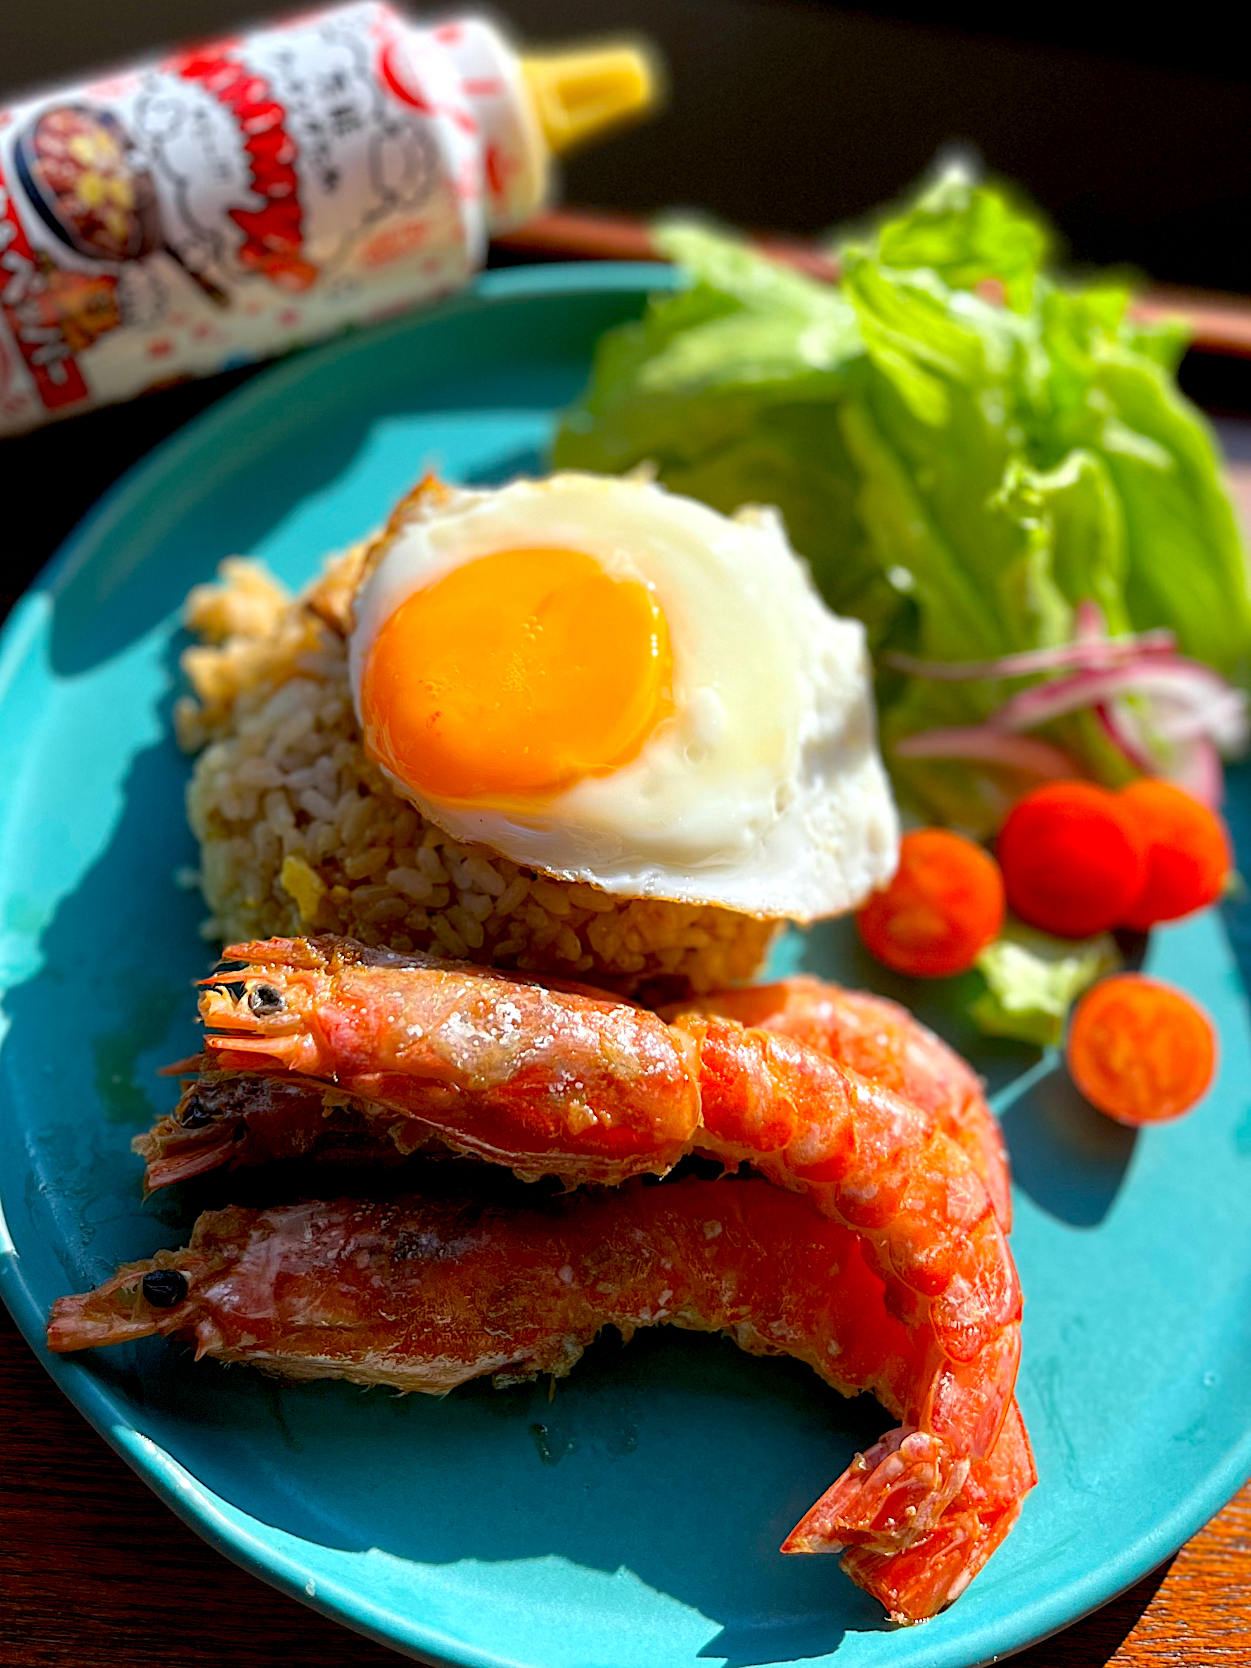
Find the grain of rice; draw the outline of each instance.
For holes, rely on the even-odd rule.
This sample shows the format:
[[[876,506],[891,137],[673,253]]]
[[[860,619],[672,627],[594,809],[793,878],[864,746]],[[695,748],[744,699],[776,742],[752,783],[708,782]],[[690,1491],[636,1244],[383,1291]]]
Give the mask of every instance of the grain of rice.
[[[481,922],[474,918],[461,904],[453,904],[447,910],[446,917],[469,949],[477,949],[483,945],[485,936]]]
[[[392,896],[380,899],[371,906],[367,913],[367,919],[375,926],[398,922],[406,918],[408,911],[407,902],[401,897]]]
[[[277,767],[264,757],[250,757],[242,760],[235,774],[237,782],[246,787],[265,790],[277,788],[282,784],[282,777]]]
[[[554,915],[564,917],[571,913],[572,905],[561,884],[546,878],[536,879],[531,886],[531,898],[536,905]]]
[[[292,599],[257,564],[234,560],[223,564],[219,584],[198,587],[187,601],[187,622],[205,641],[185,652],[182,664],[195,694],[176,703],[175,722],[180,744],[199,755],[188,791],[189,820],[202,848],[198,879],[212,915],[201,931],[218,942],[313,930],[344,933],[366,942],[584,978],[631,993],[643,987],[704,990],[742,981],[758,970],[777,925],[720,908],[617,896],[536,873],[487,848],[455,841],[400,797],[365,754],[352,708],[343,635],[326,622],[337,620],[361,557],[358,550],[340,559],[318,585],[319,613]]]
[[[368,884],[357,887],[352,894],[353,901],[358,907],[370,912],[375,904],[391,895],[391,889],[383,884]]]
[[[328,821],[319,821],[311,825],[306,834],[306,845],[310,860],[320,862],[329,857],[339,847],[336,831],[332,823]]]
[[[564,960],[572,962],[580,962],[582,958],[582,946],[577,936],[568,925],[561,925],[554,941],[555,952]]]
[[[490,897],[499,897],[505,892],[505,883],[501,875],[480,858],[473,856],[465,860],[463,868],[471,884]],[[593,889],[584,888],[587,892]]]
[[[380,871],[390,856],[389,848],[384,845],[375,845],[362,848],[353,852],[344,859],[342,865],[344,872],[349,879],[359,880]]]
[[[392,838],[394,846],[398,849],[407,846],[418,832],[420,821],[418,813],[411,807],[403,806],[392,820]]]
[[[429,898],[433,890],[433,884],[425,875],[410,867],[398,867],[387,872],[386,880],[388,884],[415,902],[422,902]]]
[[[447,871],[439,857],[438,853],[432,845],[425,844],[418,853],[418,864],[422,871],[433,882],[443,882],[448,878]]]
[[[434,933],[448,956],[454,959],[466,959],[468,946],[454,929],[445,915],[439,915],[432,918],[432,926]]]
[[[280,832],[293,827],[295,823],[295,818],[285,794],[278,788],[265,795],[264,806],[264,813],[267,822]],[[228,821],[233,820],[223,808],[223,820]]]
[[[528,891],[528,878],[518,873],[508,884],[500,895],[496,906],[498,915],[505,919],[513,915],[517,907]]]

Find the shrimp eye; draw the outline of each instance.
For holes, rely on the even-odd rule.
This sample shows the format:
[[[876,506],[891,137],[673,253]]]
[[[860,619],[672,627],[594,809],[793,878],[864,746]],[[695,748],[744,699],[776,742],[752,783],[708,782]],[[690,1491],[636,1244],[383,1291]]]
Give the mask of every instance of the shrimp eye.
[[[182,1109],[179,1118],[180,1127],[191,1129],[203,1128],[214,1120],[214,1112],[197,1096],[193,1096]]]
[[[172,1307],[184,1300],[188,1292],[188,1282],[184,1274],[174,1269],[156,1269],[145,1274],[142,1283],[142,1293],[147,1302],[155,1307],[164,1308]]]
[[[248,996],[248,1005],[255,1016],[263,1017],[282,1012],[285,1005],[283,996],[276,988],[267,984],[259,984],[251,989]]]

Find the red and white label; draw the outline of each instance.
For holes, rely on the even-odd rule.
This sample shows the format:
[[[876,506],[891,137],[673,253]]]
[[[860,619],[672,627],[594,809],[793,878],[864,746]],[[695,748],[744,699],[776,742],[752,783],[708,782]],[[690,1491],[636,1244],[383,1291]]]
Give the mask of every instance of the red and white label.
[[[543,159],[514,52],[489,23],[468,18],[425,31],[373,0],[174,54],[157,63],[31,100],[0,115],[0,433],[31,426],[51,415],[130,397],[156,382],[211,373],[434,298],[461,285],[484,260],[489,231],[534,211],[542,197]]]

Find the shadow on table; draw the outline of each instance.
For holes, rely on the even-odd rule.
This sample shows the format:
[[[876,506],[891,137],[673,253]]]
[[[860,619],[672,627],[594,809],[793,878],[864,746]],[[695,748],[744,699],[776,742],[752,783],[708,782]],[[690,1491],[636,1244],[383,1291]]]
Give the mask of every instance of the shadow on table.
[[[1101,1668],[1113,1658],[1154,1598],[1173,1565],[1171,1557],[1125,1592],[1063,1631],[1011,1658],[1014,1668]]]

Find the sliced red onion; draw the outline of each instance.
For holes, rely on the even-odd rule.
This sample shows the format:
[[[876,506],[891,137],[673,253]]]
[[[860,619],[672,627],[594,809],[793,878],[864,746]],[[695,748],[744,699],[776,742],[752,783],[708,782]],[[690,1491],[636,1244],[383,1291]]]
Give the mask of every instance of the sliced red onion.
[[[1126,702],[1120,700],[1096,704],[1092,710],[1096,721],[1103,730],[1108,741],[1120,751],[1131,768],[1147,775],[1158,774],[1158,761],[1143,739],[1135,715]]]
[[[1159,630],[1113,638],[1086,636],[1063,645],[1007,655],[986,661],[956,662],[929,661],[900,653],[885,653],[882,661],[894,669],[933,681],[971,681],[1018,677],[1044,672],[1072,669],[1098,671],[1141,659],[1174,654],[1177,640],[1171,631]]]
[[[1004,766],[1047,779],[1068,779],[1084,774],[1074,760],[1061,749],[1047,742],[999,730],[987,725],[961,727],[940,727],[908,735],[894,745],[895,755],[907,759],[959,759]]]
[[[1247,698],[1244,692],[1231,686],[1211,698],[1207,704],[1199,706],[1165,700],[1156,701],[1152,714],[1152,725],[1161,738],[1170,742],[1185,742],[1197,737],[1208,737],[1223,753],[1236,754],[1245,749],[1248,738],[1248,715]]]
[[[1148,776],[1161,776],[1215,809],[1220,807],[1224,793],[1223,771],[1217,747],[1204,734],[1193,732],[1184,738],[1170,736],[1169,758],[1167,764],[1148,746],[1139,716],[1124,700],[1094,707],[1093,711],[1108,740],[1119,749],[1131,767]],[[1153,711],[1152,726],[1156,728],[1156,715]]]
[[[1219,806],[1224,793],[1220,753],[1235,754],[1246,749],[1251,732],[1246,695],[1205,665],[1176,655],[1175,634],[1165,629],[1109,638],[1100,604],[1087,597],[1074,610],[1074,638],[1069,644],[973,662],[933,662],[902,654],[886,655],[885,662],[900,671],[935,681],[976,681],[1063,672],[1013,695],[984,725],[918,731],[895,745],[896,755],[909,759],[958,759],[1008,767],[1049,780],[1082,775],[1081,767],[1059,747],[1020,733],[1075,712],[1088,710],[1131,770],[1167,778],[1212,807]]]
[[[1212,743],[1202,738],[1196,738],[1178,749],[1178,756],[1169,770],[1165,773],[1168,780],[1214,810],[1218,810],[1224,798],[1224,774],[1219,754]]]
[[[1031,729],[1056,718],[1127,695],[1169,698],[1192,709],[1204,708],[1229,688],[1217,674],[1200,663],[1179,658],[1135,660],[1114,669],[1080,671],[1071,676],[1028,687],[1009,699],[988,721],[996,727],[1010,731]]]

